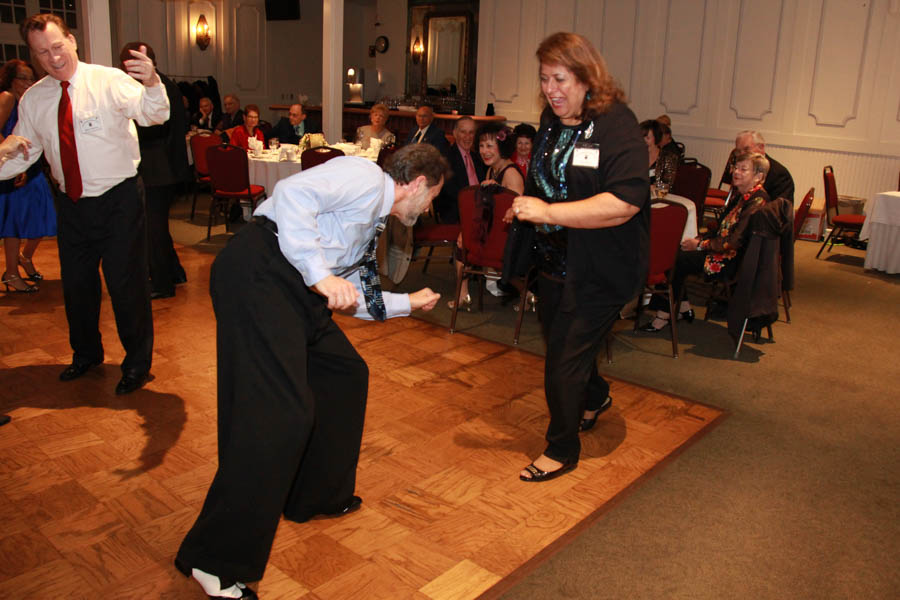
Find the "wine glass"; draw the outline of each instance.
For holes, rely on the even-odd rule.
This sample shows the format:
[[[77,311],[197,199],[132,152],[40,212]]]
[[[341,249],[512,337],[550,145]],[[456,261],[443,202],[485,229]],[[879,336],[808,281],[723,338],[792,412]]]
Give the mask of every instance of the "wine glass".
[[[657,160],[655,170],[657,195],[659,199],[664,199],[674,183],[678,161],[678,155],[668,152],[661,152]]]
[[[269,149],[273,151],[275,151],[279,150],[280,146],[280,142],[279,138],[275,137],[274,137],[269,140]]]

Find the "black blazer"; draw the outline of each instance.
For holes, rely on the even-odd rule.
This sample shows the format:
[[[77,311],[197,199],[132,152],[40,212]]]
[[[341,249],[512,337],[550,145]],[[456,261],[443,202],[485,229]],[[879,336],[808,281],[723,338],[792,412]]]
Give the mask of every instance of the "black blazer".
[[[158,72],[170,102],[170,118],[163,124],[146,127],[137,126],[141,159],[138,169],[145,185],[149,187],[172,185],[187,180],[190,173],[185,142],[185,134],[188,128],[187,116],[182,101],[182,95],[177,85],[165,75]]]
[[[452,224],[459,222],[458,203],[458,195],[460,190],[470,185],[462,156],[456,144],[448,146],[445,155],[449,163],[452,174],[445,182],[439,195],[434,202],[435,211],[441,223]],[[486,168],[479,154],[470,150],[469,154],[472,158],[474,166],[479,183],[485,179]]]
[[[426,130],[423,142],[427,142],[434,146],[446,156],[449,150],[449,146],[443,130],[433,122]],[[414,138],[418,133],[418,126],[410,132],[405,144],[413,143]]]
[[[769,196],[773,200],[780,197],[785,198],[793,202],[794,196],[794,182],[788,170],[780,163],[767,154],[766,157],[769,160],[770,168],[763,185]]]
[[[193,115],[190,124],[196,126],[201,129],[206,129],[211,131],[215,129],[215,125],[218,124],[221,119],[221,112],[214,108],[208,119],[205,121],[201,121],[202,117],[202,113],[198,112]]]
[[[299,137],[295,134],[293,126],[287,117],[282,117],[265,135],[265,139],[268,140],[277,137],[281,143],[295,144],[299,144]],[[321,133],[321,128],[311,118],[308,114],[304,122],[304,133]]]

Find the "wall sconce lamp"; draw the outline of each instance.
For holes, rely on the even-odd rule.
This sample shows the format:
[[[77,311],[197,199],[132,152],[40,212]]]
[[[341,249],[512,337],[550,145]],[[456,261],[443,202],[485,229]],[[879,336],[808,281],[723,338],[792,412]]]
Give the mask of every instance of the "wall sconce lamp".
[[[417,36],[413,44],[412,51],[412,59],[415,64],[419,63],[424,53],[424,46],[421,41],[420,37]]]
[[[356,72],[354,68],[350,67],[347,71],[347,77],[346,82],[349,83],[357,83]]]
[[[206,50],[210,44],[211,38],[209,31],[209,26],[205,17],[202,13],[199,17],[195,27],[195,40],[198,47],[202,50]]]

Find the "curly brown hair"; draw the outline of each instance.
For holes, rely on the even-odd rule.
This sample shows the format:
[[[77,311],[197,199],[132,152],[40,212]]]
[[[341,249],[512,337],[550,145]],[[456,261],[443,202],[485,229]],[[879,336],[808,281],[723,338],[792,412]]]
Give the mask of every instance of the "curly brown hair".
[[[560,65],[571,71],[578,81],[588,86],[588,93],[585,98],[580,118],[590,118],[608,111],[614,103],[625,103],[625,93],[608,71],[605,61],[589,40],[578,34],[567,32],[557,32],[544,39],[535,53],[540,64]],[[547,105],[546,99],[541,92],[540,97],[543,107]]]
[[[28,68],[32,73],[33,77],[35,74],[35,69],[28,63],[19,59],[9,59],[0,70],[0,92],[10,90],[14,79],[16,77],[18,68],[23,67]]]

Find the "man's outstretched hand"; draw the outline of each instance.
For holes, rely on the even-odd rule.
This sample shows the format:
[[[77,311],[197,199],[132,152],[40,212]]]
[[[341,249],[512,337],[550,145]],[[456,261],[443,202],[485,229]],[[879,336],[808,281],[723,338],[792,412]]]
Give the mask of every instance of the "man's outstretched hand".
[[[430,311],[435,307],[441,295],[426,287],[416,292],[409,294],[409,298],[411,309],[414,310],[420,309],[424,311]]]

